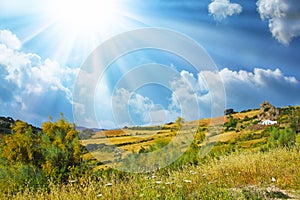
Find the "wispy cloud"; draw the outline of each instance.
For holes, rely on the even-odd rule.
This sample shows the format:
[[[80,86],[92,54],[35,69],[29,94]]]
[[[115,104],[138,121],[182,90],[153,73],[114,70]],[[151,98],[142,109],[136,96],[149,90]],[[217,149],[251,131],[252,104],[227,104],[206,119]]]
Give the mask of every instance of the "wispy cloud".
[[[262,20],[268,20],[269,24],[269,28],[273,36],[281,43],[285,45],[289,44],[293,38],[300,36],[300,5],[298,0],[259,0],[257,3],[257,10],[259,13]]]
[[[240,14],[242,11],[242,6],[236,3],[232,3],[228,0],[214,0],[209,4],[208,9],[209,13],[217,20],[219,21],[224,19],[235,14]]]

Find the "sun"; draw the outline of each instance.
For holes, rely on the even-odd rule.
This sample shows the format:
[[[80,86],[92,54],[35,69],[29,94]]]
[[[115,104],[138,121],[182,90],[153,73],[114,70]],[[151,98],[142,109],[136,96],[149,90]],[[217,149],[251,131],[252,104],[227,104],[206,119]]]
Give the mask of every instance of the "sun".
[[[95,31],[101,29],[106,30],[116,25],[121,18],[121,10],[120,6],[116,0],[55,0],[50,7],[48,14],[52,19],[55,23],[61,25],[62,29],[78,32],[83,31]]]

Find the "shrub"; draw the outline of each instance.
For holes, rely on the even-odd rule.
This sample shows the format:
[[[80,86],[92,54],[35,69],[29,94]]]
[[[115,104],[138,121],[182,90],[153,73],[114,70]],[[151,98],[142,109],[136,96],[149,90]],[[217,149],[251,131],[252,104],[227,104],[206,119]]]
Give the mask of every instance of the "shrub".
[[[296,133],[293,129],[289,128],[286,128],[286,127],[283,129],[272,126],[267,130],[270,132],[270,137],[268,141],[269,148],[270,147],[275,147],[280,146],[287,147],[291,147],[295,144],[296,140]]]
[[[238,119],[234,118],[230,115],[229,118],[229,122],[224,123],[225,131],[235,130],[234,129],[236,128],[238,121]]]
[[[62,116],[57,122],[45,122],[42,126],[42,130],[38,133],[34,133],[31,126],[26,123],[18,120],[12,129],[13,133],[5,136],[0,144],[0,167],[5,169],[1,176],[3,182],[10,182],[13,187],[18,188],[25,184],[34,185],[32,186],[45,184],[47,178],[57,181],[66,181],[71,173],[77,170],[76,167],[82,165],[81,158],[83,151],[83,149],[79,142],[78,133],[75,129],[75,126],[69,123]]]

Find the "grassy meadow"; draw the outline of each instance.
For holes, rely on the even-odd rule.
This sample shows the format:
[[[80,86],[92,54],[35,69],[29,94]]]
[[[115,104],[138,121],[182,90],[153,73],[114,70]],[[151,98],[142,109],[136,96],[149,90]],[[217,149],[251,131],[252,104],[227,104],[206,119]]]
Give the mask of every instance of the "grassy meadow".
[[[300,162],[299,149],[290,150],[279,148],[266,153],[258,152],[243,152],[228,156],[222,156],[217,159],[210,159],[205,163],[198,165],[186,165],[175,170],[165,169],[158,171],[145,174],[124,174],[112,173],[108,175],[101,175],[95,179],[89,178],[81,179],[65,184],[53,184],[50,182],[48,190],[44,190],[30,191],[28,188],[21,192],[11,195],[0,195],[1,199],[97,199],[269,199],[277,196],[284,200],[285,196],[296,199],[300,197]]]
[[[39,135],[31,134],[24,136],[24,130],[33,130],[23,124],[17,123],[10,134],[1,137],[0,182],[0,199],[300,199],[300,107],[286,107],[280,109],[280,114],[277,118],[278,124],[270,126],[261,125],[259,118],[261,110],[250,110],[212,119],[203,119],[196,121],[185,121],[179,118],[176,122],[158,126],[140,127],[125,127],[119,130],[107,130],[99,132],[79,132],[80,137],[76,137],[74,127],[62,118],[57,122],[48,122],[43,125]],[[169,158],[180,153],[176,160],[167,166],[155,169],[146,167],[156,162],[151,156],[140,159],[136,159],[140,154],[161,156],[162,164],[166,161],[164,155],[154,153],[164,148]],[[8,155],[7,148],[21,153],[26,159],[16,155]],[[145,169],[142,173],[137,173],[130,166],[134,160],[134,167],[139,167]],[[124,166],[133,172],[122,172],[120,166]],[[25,142],[17,145],[15,141],[21,141]],[[173,146],[167,146],[170,142],[174,142]]]

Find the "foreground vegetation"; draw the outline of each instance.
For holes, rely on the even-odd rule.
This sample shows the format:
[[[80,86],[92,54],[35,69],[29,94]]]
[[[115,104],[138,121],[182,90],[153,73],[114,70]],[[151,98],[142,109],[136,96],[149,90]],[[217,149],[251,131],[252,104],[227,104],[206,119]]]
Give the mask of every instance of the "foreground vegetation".
[[[268,199],[272,198],[289,199],[300,199],[300,136],[299,132],[300,118],[300,107],[294,107],[281,108],[279,113],[275,108],[267,109],[266,105],[260,110],[250,110],[239,113],[231,113],[223,120],[213,120],[205,119],[193,122],[184,122],[182,118],[178,118],[177,122],[155,127],[126,127],[122,130],[113,130],[94,133],[87,130],[79,132],[75,129],[75,125],[69,123],[62,117],[54,122],[50,121],[43,123],[41,130],[21,121],[7,120],[12,127],[10,128],[6,122],[4,131],[0,136],[0,199],[158,199]],[[165,147],[175,136],[180,138],[178,145],[166,147],[167,156],[176,155],[186,144],[185,135],[193,131],[193,139],[184,153],[170,165],[156,170],[146,167],[153,162],[152,157],[146,157],[142,159],[134,159],[141,155],[155,152]],[[145,169],[144,173],[127,173],[113,169],[112,166],[122,165],[129,170],[134,160],[134,167]],[[260,117],[265,116],[276,118],[279,124],[270,126],[259,125]],[[273,113],[266,113],[269,109]],[[164,162],[164,157],[160,156]]]
[[[300,163],[299,148],[288,150],[284,148],[277,148],[266,153],[258,152],[255,153],[247,152],[238,153],[231,156],[223,156],[217,159],[211,159],[206,163],[199,165],[186,165],[176,170],[172,170],[166,169],[146,174],[131,174],[116,172],[107,172],[95,177],[87,177],[70,181],[65,184],[54,184],[51,180],[47,189],[43,188],[32,191],[29,187],[25,187],[24,190],[14,194],[1,194],[0,199],[96,199],[100,197],[104,199],[206,199],[262,199],[274,197],[279,197],[283,198],[286,196],[299,198],[300,182]]]

